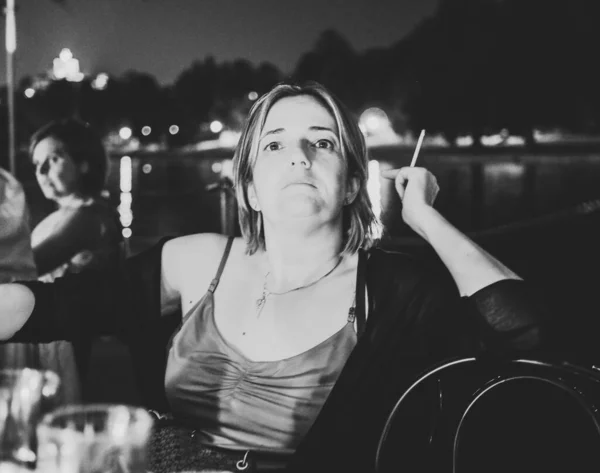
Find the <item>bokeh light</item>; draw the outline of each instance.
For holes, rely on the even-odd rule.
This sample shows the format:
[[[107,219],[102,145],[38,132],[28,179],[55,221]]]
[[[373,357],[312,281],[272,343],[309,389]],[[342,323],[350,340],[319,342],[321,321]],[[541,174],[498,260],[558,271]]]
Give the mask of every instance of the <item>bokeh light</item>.
[[[223,125],[220,121],[216,120],[215,120],[210,123],[210,130],[214,133],[218,133],[223,130]]]
[[[127,140],[131,138],[132,136],[132,132],[131,128],[127,127],[122,127],[119,131],[119,135],[123,140]]]
[[[105,90],[108,84],[109,78],[108,74],[104,73],[99,73],[96,77],[92,82],[92,87],[96,90]]]
[[[389,127],[390,123],[389,119],[387,115],[382,109],[376,107],[372,107],[365,110],[361,115],[359,121],[359,126],[364,133],[368,134],[372,134],[377,132],[385,127]]]

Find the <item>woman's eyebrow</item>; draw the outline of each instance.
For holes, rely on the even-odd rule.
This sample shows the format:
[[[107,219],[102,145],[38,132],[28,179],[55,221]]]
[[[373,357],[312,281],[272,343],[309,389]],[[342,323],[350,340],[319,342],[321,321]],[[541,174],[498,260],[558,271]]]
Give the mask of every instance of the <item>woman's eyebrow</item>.
[[[309,127],[309,130],[314,131],[326,131],[330,132],[335,135],[336,133],[332,128],[324,126],[319,126],[315,125]],[[260,138],[260,140],[262,140],[266,137],[270,135],[273,135],[281,133],[285,131],[285,128],[277,128],[268,131],[263,134]]]
[[[332,128],[323,126],[311,126],[309,129],[312,131],[328,131],[334,134],[336,134],[334,130]]]
[[[266,132],[261,136],[260,140],[264,139],[265,137],[273,134],[277,134],[282,132],[286,129],[282,128],[275,128],[277,129],[273,129]]]

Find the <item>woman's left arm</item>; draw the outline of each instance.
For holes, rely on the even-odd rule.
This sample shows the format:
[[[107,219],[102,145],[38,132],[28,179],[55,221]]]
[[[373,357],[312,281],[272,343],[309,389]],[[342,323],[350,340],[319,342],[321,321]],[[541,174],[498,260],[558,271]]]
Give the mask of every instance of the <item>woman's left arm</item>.
[[[520,280],[521,278],[460,231],[449,222],[432,206],[439,190],[436,179],[426,168],[412,167],[403,168],[384,172],[382,176],[395,180],[395,186],[403,204],[402,215],[405,222],[431,245],[451,274],[457,286],[461,296],[469,296],[490,285],[506,279]]]

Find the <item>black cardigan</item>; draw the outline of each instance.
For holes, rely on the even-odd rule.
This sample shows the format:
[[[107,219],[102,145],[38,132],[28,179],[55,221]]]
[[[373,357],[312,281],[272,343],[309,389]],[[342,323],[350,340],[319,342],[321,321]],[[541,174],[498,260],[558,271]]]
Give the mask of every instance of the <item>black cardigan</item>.
[[[536,347],[539,342],[539,311],[526,282],[507,280],[490,285],[468,298],[460,298],[450,275],[441,264],[431,265],[408,255],[371,249],[365,271],[369,308],[366,327],[313,426],[299,447],[290,467],[291,471],[371,471],[377,439],[393,404],[419,373],[432,364],[451,357],[478,355],[482,353],[507,354]],[[168,410],[164,389],[168,339],[181,322],[181,311],[161,317],[160,300],[161,252],[166,238],[152,248],[124,261],[118,269],[67,276],[51,284],[36,282],[24,283],[34,291],[36,299],[34,312],[25,325],[10,341],[46,342],[59,339],[74,340],[91,335],[114,334],[129,346],[141,394],[146,407],[164,411]]]

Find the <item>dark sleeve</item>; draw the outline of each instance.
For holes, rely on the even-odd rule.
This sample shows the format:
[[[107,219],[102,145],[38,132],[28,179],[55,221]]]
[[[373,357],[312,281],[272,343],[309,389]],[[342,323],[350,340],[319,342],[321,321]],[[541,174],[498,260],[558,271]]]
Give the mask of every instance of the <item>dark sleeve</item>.
[[[75,341],[92,336],[109,334],[124,338],[130,338],[161,317],[160,296],[162,247],[168,239],[163,239],[153,247],[124,261],[116,267],[98,271],[92,270],[59,278],[52,283],[32,282],[19,282],[31,289],[35,296],[35,307],[27,322],[9,341],[24,342],[46,342],[56,340],[66,340]]]
[[[43,275],[55,269],[69,260],[78,253],[86,249],[95,247],[101,233],[101,224],[95,213],[88,212],[86,208],[82,208],[65,217],[53,231],[32,248],[38,274]]]
[[[550,308],[545,307],[542,293],[526,281],[507,279],[489,285],[467,298],[462,298],[461,302],[465,309],[465,313],[472,319],[482,350],[502,353],[538,349],[543,349],[543,322],[547,317]]]
[[[552,315],[541,287],[534,282],[526,280],[505,279],[489,285],[468,297],[461,297],[452,276],[438,256],[431,256],[417,259],[418,267],[412,270],[420,281],[418,289],[413,293],[419,303],[413,312],[418,316],[420,328],[436,339],[435,343],[440,345],[440,358],[451,356],[473,356],[491,354],[512,356],[524,351],[540,352],[546,348],[546,326]]]

